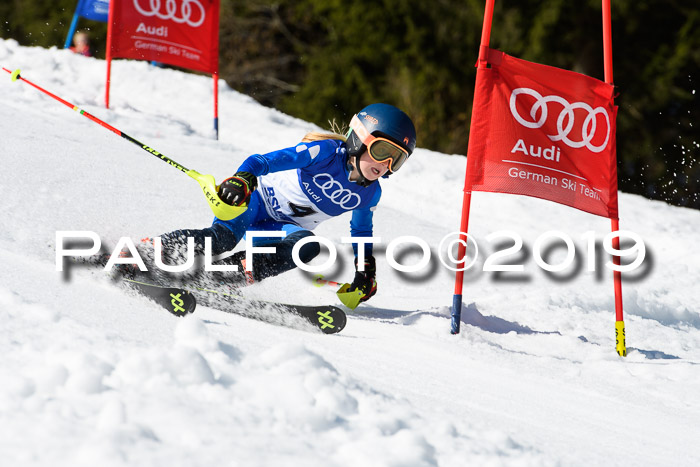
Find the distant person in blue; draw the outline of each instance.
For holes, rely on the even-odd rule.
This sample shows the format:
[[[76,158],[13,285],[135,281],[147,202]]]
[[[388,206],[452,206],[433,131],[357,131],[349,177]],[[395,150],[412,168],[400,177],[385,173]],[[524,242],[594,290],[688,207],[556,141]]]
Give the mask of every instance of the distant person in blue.
[[[211,237],[213,256],[233,250],[247,231],[285,231],[285,238],[263,239],[254,246],[276,246],[276,253],[255,253],[251,273],[226,273],[230,282],[244,281],[249,283],[282,273],[295,267],[291,252],[296,242],[313,235],[311,231],[324,220],[351,211],[350,234],[354,237],[371,237],[373,233],[373,215],[381,195],[379,180],[399,170],[416,147],[416,131],[410,118],[398,108],[385,104],[371,104],[352,117],[347,137],[336,133],[309,133],[295,146],[261,155],[256,153],[245,160],[234,175],[221,183],[218,194],[222,201],[233,206],[248,205],[247,210],[232,220],[225,221],[215,218],[212,227],[196,230],[180,230],[161,236],[165,253],[186,244],[187,237],[194,237],[196,251],[203,252],[206,237]],[[364,246],[364,271],[358,271],[358,246],[354,243],[356,273],[349,291],[361,290],[364,302],[376,293],[376,266],[371,243]],[[318,242],[310,242],[300,248],[299,257],[305,264],[320,253]],[[246,254],[243,250],[225,259],[223,263],[241,266]]]

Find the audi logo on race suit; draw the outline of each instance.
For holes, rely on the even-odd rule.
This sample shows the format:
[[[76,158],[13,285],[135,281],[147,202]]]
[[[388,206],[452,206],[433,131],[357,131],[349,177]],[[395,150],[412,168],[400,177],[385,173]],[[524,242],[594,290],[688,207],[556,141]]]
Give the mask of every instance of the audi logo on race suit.
[[[352,210],[359,206],[361,202],[361,199],[359,195],[345,188],[328,173],[323,173],[313,176],[313,182],[331,202],[346,210]]]
[[[142,15],[148,17],[155,16],[164,20],[170,20],[180,24],[184,23],[194,28],[198,27],[203,24],[206,18],[206,12],[199,0],[180,0],[180,4],[178,9],[178,1],[174,0],[133,0],[133,4],[136,10]],[[147,8],[142,8],[141,3],[146,4]],[[163,3],[166,11],[162,11]]]
[[[547,120],[549,113],[548,104],[552,102],[559,104],[562,108],[556,120],[557,133],[553,135],[547,135],[551,141],[561,141],[568,146],[575,149],[585,147],[592,152],[599,153],[607,147],[611,133],[610,118],[606,110],[602,107],[593,108],[584,102],[569,103],[566,99],[555,95],[543,96],[538,92],[529,88],[522,87],[512,90],[509,104],[511,112],[516,121],[525,127],[534,129],[541,128]],[[532,96],[535,100],[529,113],[531,121],[520,115],[516,105],[517,97],[522,94]],[[598,134],[597,117],[598,113],[604,117],[606,125],[604,142],[598,146],[591,143]],[[569,136],[575,124],[581,131],[581,141],[573,141]],[[576,119],[577,113],[573,112],[578,109],[584,110],[587,114],[584,120]]]

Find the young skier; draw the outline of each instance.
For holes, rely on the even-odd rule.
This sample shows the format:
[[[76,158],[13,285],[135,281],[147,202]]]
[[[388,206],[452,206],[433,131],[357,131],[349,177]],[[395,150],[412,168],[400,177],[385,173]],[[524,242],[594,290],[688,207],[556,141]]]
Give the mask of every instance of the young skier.
[[[241,272],[217,274],[217,280],[251,283],[293,269],[292,250],[296,242],[311,235],[314,228],[326,219],[351,211],[350,233],[354,237],[371,237],[373,229],[373,214],[382,193],[378,179],[398,171],[415,149],[416,133],[411,119],[400,109],[386,104],[371,104],[351,118],[349,135],[308,133],[298,145],[262,155],[256,154],[247,158],[234,175],[220,183],[218,194],[222,201],[233,206],[247,205],[247,209],[234,219],[226,221],[216,218],[210,228],[178,230],[161,236],[165,257],[178,257],[190,236],[194,238],[196,253],[204,252],[205,238],[211,238],[213,256],[233,250],[247,231],[285,231],[285,238],[256,239],[255,246],[275,246],[276,253],[255,253],[251,272],[245,272],[245,250],[214,264],[236,264]],[[376,293],[376,267],[371,244],[365,244],[363,268],[358,266],[358,245],[353,243],[356,273],[349,291],[361,290],[364,302]],[[299,257],[305,264],[320,253],[318,242],[310,242],[300,248]]]
[[[73,52],[84,56],[91,57],[92,55],[90,47],[88,34],[84,32],[76,32],[73,38],[74,45],[68,48]]]

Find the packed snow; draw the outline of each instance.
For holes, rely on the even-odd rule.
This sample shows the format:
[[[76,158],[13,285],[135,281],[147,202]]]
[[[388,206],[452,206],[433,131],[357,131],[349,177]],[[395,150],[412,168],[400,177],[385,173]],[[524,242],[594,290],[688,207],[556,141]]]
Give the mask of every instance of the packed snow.
[[[147,300],[113,286],[101,271],[78,267],[56,272],[56,231],[93,231],[108,252],[121,237],[142,238],[178,229],[207,227],[213,219],[197,183],[162,161],[6,73],[0,71],[0,200],[0,464],[10,466],[253,466],[286,465],[322,466],[605,465],[700,465],[700,256],[697,246],[700,212],[620,193],[620,226],[641,236],[648,251],[641,268],[625,276],[623,291],[628,357],[615,353],[613,283],[601,242],[610,230],[610,221],[549,202],[518,196],[474,193],[470,229],[480,248],[480,257],[465,278],[461,334],[449,333],[454,274],[437,260],[441,239],[459,229],[465,158],[418,149],[400,172],[382,182],[384,195],[375,216],[379,294],[348,314],[348,326],[337,336],[270,324],[200,306],[193,315],[180,320]],[[14,40],[0,40],[0,64],[54,93],[185,166],[224,179],[249,155],[294,145],[315,126],[270,109],[220,83],[220,138],[214,139],[212,78],[122,60],[113,63],[110,109],[104,109],[105,62],[63,50],[20,47]],[[332,288],[313,287],[313,274],[295,270],[244,289],[245,296],[305,304],[337,302]],[[552,229],[570,236],[576,245],[576,264],[561,273],[546,273],[532,260],[536,239]],[[388,266],[385,249],[392,240],[408,234],[426,240],[432,253],[429,265],[414,273],[400,273]],[[337,245],[339,261],[323,275],[343,283],[352,280],[352,250],[340,238],[349,235],[348,216],[324,222],[315,232]],[[525,248],[501,261],[524,264],[523,272],[483,272],[484,258],[513,244],[507,237],[486,238],[505,229],[522,238]],[[398,248],[397,259],[408,266],[421,260],[420,248]],[[588,271],[587,230],[595,233],[596,271]],[[553,248],[547,260],[555,264],[565,256],[563,248]]]

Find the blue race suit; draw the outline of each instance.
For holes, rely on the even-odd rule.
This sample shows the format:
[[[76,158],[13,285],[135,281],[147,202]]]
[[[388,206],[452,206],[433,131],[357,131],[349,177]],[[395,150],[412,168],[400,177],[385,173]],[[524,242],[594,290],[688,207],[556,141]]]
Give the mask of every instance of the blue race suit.
[[[309,232],[326,219],[351,211],[350,234],[354,237],[371,237],[373,212],[381,196],[381,189],[378,182],[365,187],[349,180],[350,170],[348,166],[345,142],[338,140],[323,140],[314,142],[308,142],[262,155],[256,154],[246,159],[237,170],[248,172],[258,177],[259,188],[251,195],[247,210],[234,219],[226,221],[216,218],[209,229],[176,231],[163,236],[164,245],[171,238],[193,236],[197,245],[204,245],[204,237],[212,237],[212,252],[216,255],[232,250],[243,237],[246,231],[285,231],[288,235],[282,240],[274,238],[255,245],[277,246],[277,253],[263,261],[267,270],[255,271],[256,279],[279,273],[295,267],[290,257],[294,243],[304,237],[313,234]],[[302,261],[307,262],[321,251],[316,243],[312,242],[302,248],[300,254]],[[372,244],[365,244],[365,255],[372,255]],[[353,250],[357,255],[357,245],[353,243]]]

